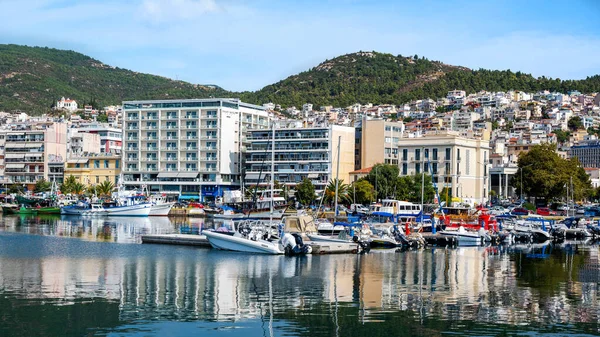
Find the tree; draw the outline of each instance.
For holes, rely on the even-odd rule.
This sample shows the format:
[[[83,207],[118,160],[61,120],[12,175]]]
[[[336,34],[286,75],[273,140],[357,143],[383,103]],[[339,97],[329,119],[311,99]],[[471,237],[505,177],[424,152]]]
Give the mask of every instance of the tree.
[[[342,179],[338,179],[337,190],[337,200],[338,204],[345,203],[351,203],[352,199],[349,194],[349,185],[345,184]],[[335,203],[336,197],[335,199],[336,191],[336,179],[332,179],[328,184],[325,191],[325,197],[324,202],[329,202],[331,206]]]
[[[9,194],[22,194],[24,193],[24,189],[23,185],[17,184],[13,184],[9,186],[8,191]]]
[[[533,147],[530,151],[521,154],[518,160],[518,166],[519,168],[511,181],[511,185],[518,191],[522,189],[524,195],[544,198],[548,201],[566,195],[566,187],[570,185],[572,179],[575,200],[581,200],[591,195],[592,191],[591,184],[589,177],[581,166],[577,158],[563,159],[556,153],[556,144],[545,143]],[[521,174],[522,176],[522,187],[521,184]]]
[[[96,119],[97,122],[106,123],[108,122],[108,117],[106,113],[99,113]]]
[[[388,164],[376,164],[371,170],[366,177],[367,181],[375,188],[375,195],[376,199],[395,198],[396,194],[397,181],[399,176],[399,169],[397,166]]]
[[[363,178],[363,179],[358,180],[353,183],[350,188],[349,193],[352,193],[355,202],[359,204],[369,204],[375,200],[375,190],[373,186],[367,179]]]
[[[106,180],[97,185],[95,191],[98,196],[110,197],[115,187],[113,183],[111,181],[107,180]]]
[[[87,195],[92,196],[98,195],[97,189],[97,185],[90,185],[89,187],[88,185],[86,189],[85,187],[85,191]]]
[[[571,135],[572,134],[568,131],[564,131],[559,129],[557,129],[553,131],[556,136],[558,144],[559,143],[564,143],[568,141]]]
[[[420,174],[413,174],[415,175],[399,177],[396,182],[396,187],[397,199],[411,201],[411,202],[420,203],[421,199],[422,183],[424,183],[424,196],[423,201],[428,203],[433,201],[435,194],[435,190],[432,184],[431,176],[426,174],[423,176]]]
[[[82,183],[78,182],[75,182],[70,188],[70,193],[74,194],[79,195],[83,194],[85,187]]]
[[[307,206],[311,204],[316,198],[315,192],[315,188],[313,184],[309,179],[305,178],[302,182],[296,185],[296,190],[295,194],[298,201],[303,205]]]
[[[52,184],[44,179],[43,178],[37,181],[36,182],[34,188],[34,192],[37,193],[43,192],[47,192],[51,190]]]
[[[576,131],[584,128],[583,122],[579,116],[572,116],[568,121],[568,126],[570,130]]]
[[[60,190],[62,194],[68,194],[73,193],[72,189],[75,183],[77,183],[77,181],[75,177],[71,175],[69,175],[59,187],[59,191]]]
[[[446,205],[449,205],[451,202],[453,197],[452,194],[452,189],[448,187],[444,187],[441,191],[439,196],[440,198],[439,202],[445,202]]]

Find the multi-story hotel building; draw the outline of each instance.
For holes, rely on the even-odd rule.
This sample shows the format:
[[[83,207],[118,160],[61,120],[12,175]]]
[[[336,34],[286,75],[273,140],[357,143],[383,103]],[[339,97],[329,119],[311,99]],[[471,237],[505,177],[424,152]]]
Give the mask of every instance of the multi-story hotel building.
[[[340,140],[339,171],[339,179],[346,183],[350,182],[349,173],[354,170],[355,128],[333,125],[313,126],[305,127],[302,122],[294,121],[281,121],[276,123],[275,132],[275,159],[274,172],[275,180],[292,188],[306,178],[311,180],[317,191],[322,191],[331,179],[335,178],[337,173],[338,157],[337,145]],[[249,186],[269,184],[271,177],[271,154],[272,130],[249,130],[246,138],[245,165],[245,185]]]
[[[448,187],[454,197],[469,198],[476,202],[486,201],[488,197],[489,183],[489,171],[488,164],[490,148],[488,141],[461,137],[455,131],[440,131],[436,133],[429,133],[419,138],[403,138],[398,141],[400,175],[420,174],[423,169],[426,174],[432,174],[433,180],[437,185],[440,192],[443,187]]]
[[[124,143],[122,156],[123,160],[124,184],[132,188],[139,187],[143,184],[147,185],[149,191],[175,194],[184,199],[199,199],[209,201],[222,195],[223,190],[239,189],[240,185],[242,133],[247,129],[257,129],[269,127],[269,116],[263,107],[245,103],[237,99],[223,98],[209,99],[162,100],[150,101],[131,101],[123,102],[123,111],[124,115],[123,130]]]
[[[29,189],[33,189],[36,181],[43,179],[50,181],[49,176],[49,163],[61,163],[66,159],[67,145],[67,128],[65,123],[43,122],[31,122],[33,123],[19,124],[8,130],[2,130],[3,139],[0,139],[0,146],[4,146],[4,173],[5,181],[9,184],[22,184]]]

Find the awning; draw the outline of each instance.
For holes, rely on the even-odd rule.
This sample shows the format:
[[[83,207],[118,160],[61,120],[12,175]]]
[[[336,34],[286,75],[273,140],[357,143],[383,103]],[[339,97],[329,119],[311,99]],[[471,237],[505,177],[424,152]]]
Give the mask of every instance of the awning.
[[[44,143],[26,143],[25,146],[25,148],[38,148],[44,145],[42,144]]]
[[[177,177],[180,178],[197,178],[197,177],[199,173],[197,172],[186,172],[182,173],[178,173]]]
[[[77,159],[72,159],[67,161],[67,163],[75,164],[80,163],[86,163],[90,160],[88,159],[84,159],[81,158]]]
[[[5,148],[24,148],[26,144],[24,143],[17,143],[13,144],[9,143],[5,145]]]
[[[31,158],[32,157],[42,157],[43,155],[43,153],[29,153],[25,154],[25,157]]]
[[[252,180],[258,180],[260,176],[260,174],[258,173],[248,173],[245,175],[245,179]],[[264,178],[264,175],[263,176]]]
[[[25,155],[23,154],[16,154],[10,153],[5,155],[5,158],[24,158]]]
[[[178,175],[178,173],[176,172],[160,172],[157,176],[157,178],[176,178]]]
[[[11,132],[7,133],[7,135],[12,136],[21,135],[25,135],[25,133],[23,132]]]
[[[317,173],[309,173],[307,176],[307,178],[318,178],[319,176],[319,174]]]
[[[200,198],[200,196],[198,195],[180,195],[179,198],[179,200],[185,200],[183,199],[188,200],[190,199],[197,200],[195,199],[199,200]]]
[[[25,166],[25,164],[9,163],[4,167],[9,168],[13,168],[17,169],[19,168],[23,169]]]

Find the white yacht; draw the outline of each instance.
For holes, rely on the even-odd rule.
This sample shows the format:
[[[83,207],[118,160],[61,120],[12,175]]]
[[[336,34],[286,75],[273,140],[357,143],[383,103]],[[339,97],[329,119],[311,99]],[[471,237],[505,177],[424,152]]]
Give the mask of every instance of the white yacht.
[[[451,230],[447,229],[439,232],[440,235],[446,236],[455,237],[458,245],[480,245],[482,242],[482,234],[475,232],[467,231],[464,227],[460,226],[457,230]]]

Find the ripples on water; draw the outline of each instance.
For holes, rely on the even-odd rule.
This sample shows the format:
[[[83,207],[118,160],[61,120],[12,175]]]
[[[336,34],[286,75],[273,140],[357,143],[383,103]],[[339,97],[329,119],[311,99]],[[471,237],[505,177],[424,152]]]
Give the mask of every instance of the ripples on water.
[[[599,333],[598,285],[600,272],[597,246],[574,244],[557,245],[417,250],[413,251],[374,251],[365,255],[340,255],[291,258],[280,256],[258,256],[196,248],[137,244],[142,233],[197,233],[200,229],[216,225],[200,219],[172,219],[114,218],[84,220],[50,217],[7,217],[0,226],[0,336],[56,336],[73,335],[148,336],[227,335],[231,336],[312,335],[316,336],[463,335],[593,335]]]

